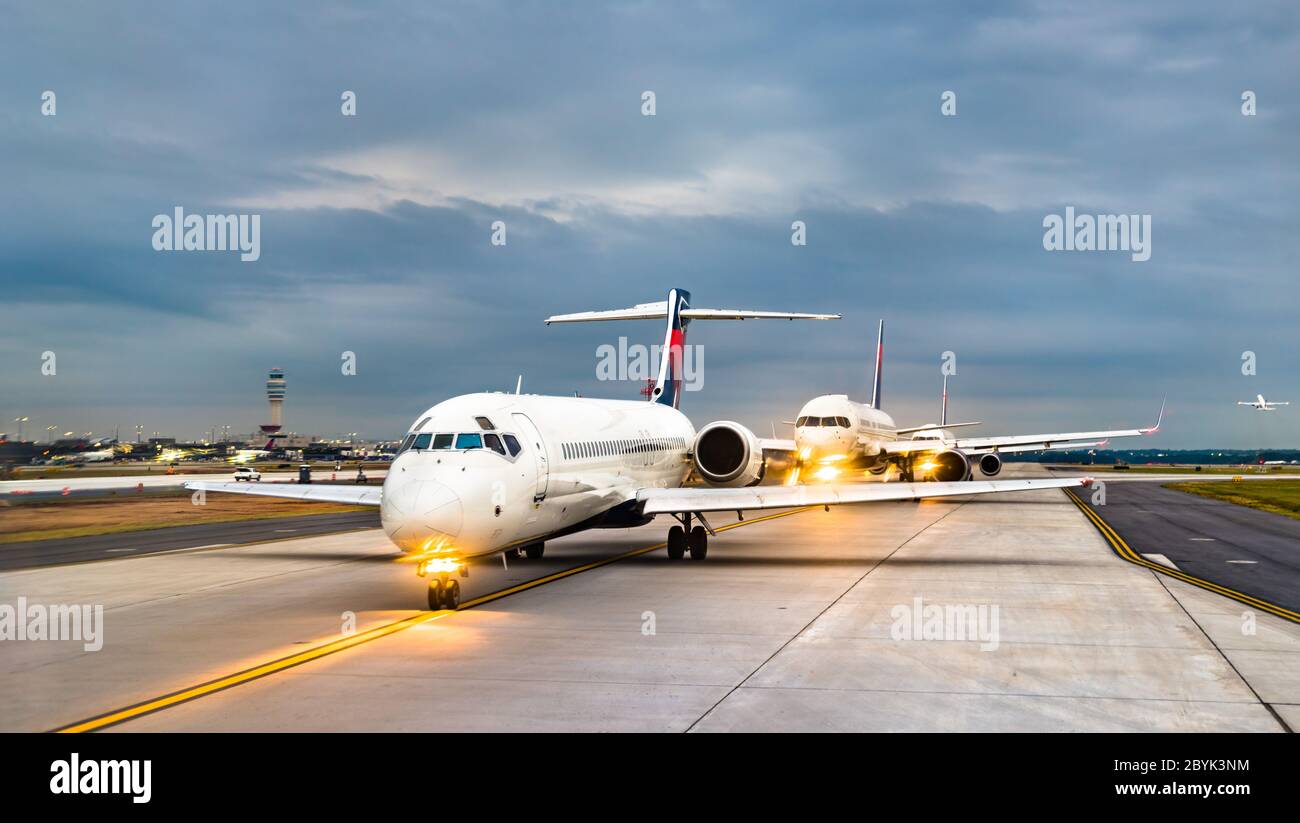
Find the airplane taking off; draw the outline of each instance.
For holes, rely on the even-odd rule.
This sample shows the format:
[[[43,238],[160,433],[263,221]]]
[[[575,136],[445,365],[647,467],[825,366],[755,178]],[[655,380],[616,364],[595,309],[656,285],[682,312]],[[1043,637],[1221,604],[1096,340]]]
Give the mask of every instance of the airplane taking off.
[[[1163,417],[1163,403],[1155,426],[1143,429],[1075,432],[987,437],[959,437],[950,430],[979,423],[947,423],[947,390],[945,382],[941,423],[898,429],[891,417],[881,410],[884,321],[879,324],[872,403],[856,403],[844,395],[823,395],[806,403],[795,420],[795,441],[785,441],[800,463],[800,467],[815,466],[815,478],[833,479],[845,468],[864,469],[879,476],[894,466],[903,482],[910,483],[917,479],[944,482],[971,481],[976,466],[984,476],[995,476],[1002,470],[1002,454],[1053,449],[1089,448],[1103,445],[1111,438],[1145,435],[1157,432]],[[781,443],[772,443],[773,451],[781,451]]]
[[[1257,394],[1256,401],[1238,401],[1236,405],[1243,406],[1249,406],[1259,411],[1274,411],[1279,406],[1285,406],[1290,404],[1289,401],[1266,401],[1262,394]]]
[[[189,489],[379,506],[384,531],[393,543],[416,560],[418,574],[430,577],[428,600],[430,609],[457,608],[461,594],[454,573],[468,574],[464,559],[520,549],[530,558],[542,557],[545,540],[593,528],[625,528],[645,525],[662,513],[679,521],[667,531],[668,557],[705,559],[709,535],[715,535],[705,513],[911,499],[1088,485],[1082,478],[954,483],[755,486],[766,472],[762,443],[747,428],[729,421],[713,422],[698,431],[680,410],[684,337],[691,320],[734,319],[838,319],[837,315],[692,308],[688,291],[671,289],[667,301],[618,310],[551,316],[546,324],[633,319],[665,319],[666,331],[656,379],[648,402],[498,393],[467,394],[446,400],[422,412],[408,432],[380,490],[350,486],[189,481]],[[683,486],[693,470],[714,488]]]

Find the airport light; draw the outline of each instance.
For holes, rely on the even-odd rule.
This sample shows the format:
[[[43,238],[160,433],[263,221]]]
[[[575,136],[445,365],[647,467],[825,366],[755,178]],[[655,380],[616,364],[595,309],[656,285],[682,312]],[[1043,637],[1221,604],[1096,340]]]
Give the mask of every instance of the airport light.
[[[23,434],[24,424],[29,421],[29,416],[17,417],[14,422],[18,422],[18,442],[23,442]]]

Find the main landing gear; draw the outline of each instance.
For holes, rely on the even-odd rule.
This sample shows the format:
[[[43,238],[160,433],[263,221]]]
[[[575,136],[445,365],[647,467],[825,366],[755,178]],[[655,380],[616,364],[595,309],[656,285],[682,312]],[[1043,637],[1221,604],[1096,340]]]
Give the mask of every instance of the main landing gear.
[[[691,560],[703,560],[707,557],[709,536],[713,531],[701,515],[696,512],[695,517],[701,521],[701,525],[691,526],[691,512],[683,515],[674,515],[683,524],[670,527],[667,540],[667,555],[672,560],[682,559],[689,550]]]
[[[913,466],[913,461],[911,457],[906,457],[898,462],[899,476],[900,482],[910,483],[915,482],[915,478]]]
[[[443,556],[424,559],[417,567],[417,574],[421,577],[429,577],[428,592],[428,608],[433,611],[457,609],[460,604],[461,592],[459,582],[451,576],[458,572],[460,577],[468,577],[468,567],[458,558]]]

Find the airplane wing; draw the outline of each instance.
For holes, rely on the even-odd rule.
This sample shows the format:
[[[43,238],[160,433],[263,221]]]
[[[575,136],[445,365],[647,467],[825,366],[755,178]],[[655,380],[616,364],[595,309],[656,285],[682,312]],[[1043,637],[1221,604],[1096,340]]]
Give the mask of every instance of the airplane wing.
[[[1145,429],[1125,430],[972,438],[904,440],[882,443],[882,450],[889,454],[916,454],[941,451],[948,449],[957,449],[970,453],[1038,451],[1090,447],[1101,441],[1119,437],[1139,436],[1153,431]]]
[[[977,421],[971,422],[952,423],[938,424],[926,424],[921,426],[895,429],[895,433],[902,434],[938,429],[949,429],[982,425],[982,423]]]
[[[732,511],[862,503],[1075,487],[1090,485],[1091,478],[1075,478],[948,482],[828,484],[777,486],[756,486],[740,488],[651,488],[639,490],[636,498],[643,506],[644,514]]]
[[[1014,446],[987,447],[983,449],[973,449],[969,451],[970,454],[979,455],[994,451],[1001,454],[1033,452],[1038,451],[1060,451],[1102,447],[1108,444],[1108,440],[1054,443],[1047,447],[1037,444]]]
[[[764,453],[775,452],[784,452],[793,453],[796,448],[795,440],[790,439],[768,438],[759,438],[759,443]]]
[[[1159,430],[1163,418],[1164,404],[1162,404],[1157,421],[1152,427],[1140,429],[1019,435],[967,438],[904,440],[882,443],[882,450],[889,454],[914,454],[955,448],[972,453],[984,453],[994,451],[1029,451],[1084,447],[1092,445],[1094,441],[1104,441],[1112,438],[1138,436],[1152,434]]]
[[[319,502],[327,502],[356,505],[379,506],[383,488],[360,485],[349,486],[328,484],[312,484],[190,481],[183,484],[185,489],[209,492],[231,493]]]

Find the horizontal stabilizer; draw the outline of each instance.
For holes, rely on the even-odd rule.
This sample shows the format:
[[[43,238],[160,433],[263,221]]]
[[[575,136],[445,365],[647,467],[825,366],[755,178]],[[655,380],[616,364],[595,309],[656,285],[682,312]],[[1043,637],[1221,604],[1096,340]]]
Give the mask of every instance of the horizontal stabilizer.
[[[629,308],[612,310],[579,312],[570,314],[555,315],[545,319],[545,324],[626,320],[644,320],[663,319],[668,316],[667,301],[661,301],[654,303],[640,304]],[[687,320],[740,320],[751,319],[830,320],[840,319],[840,314],[799,313],[730,309],[686,308],[680,311],[681,318]]]

